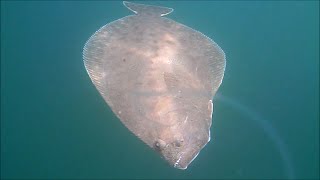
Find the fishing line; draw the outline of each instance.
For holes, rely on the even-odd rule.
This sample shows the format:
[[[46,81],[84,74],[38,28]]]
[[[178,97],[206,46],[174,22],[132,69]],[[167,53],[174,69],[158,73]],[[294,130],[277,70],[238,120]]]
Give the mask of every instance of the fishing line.
[[[231,107],[247,117],[251,120],[259,125],[259,126],[267,135],[274,143],[281,156],[285,169],[286,174],[289,179],[294,179],[294,168],[293,168],[291,159],[288,152],[287,148],[282,139],[275,129],[268,120],[267,120],[263,118],[257,113],[252,110],[248,107],[241,103],[237,101],[227,97],[220,94],[216,94],[214,98],[214,99],[223,103]]]

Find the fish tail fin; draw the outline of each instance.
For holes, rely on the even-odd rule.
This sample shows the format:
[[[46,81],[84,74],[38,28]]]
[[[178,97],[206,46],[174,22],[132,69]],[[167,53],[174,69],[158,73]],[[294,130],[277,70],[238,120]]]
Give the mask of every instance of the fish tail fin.
[[[164,7],[158,6],[148,5],[135,3],[124,1],[123,2],[124,6],[125,6],[130,10],[137,14],[141,15],[158,16],[164,16],[171,13],[173,10],[173,8]]]

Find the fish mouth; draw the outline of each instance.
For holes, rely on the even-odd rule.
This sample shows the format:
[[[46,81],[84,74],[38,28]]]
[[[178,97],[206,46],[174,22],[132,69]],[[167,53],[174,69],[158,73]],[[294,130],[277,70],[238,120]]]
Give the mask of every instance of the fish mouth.
[[[188,168],[189,164],[191,164],[196,158],[200,152],[206,145],[210,140],[210,133],[209,131],[209,136],[207,141],[200,144],[194,145],[190,147],[191,146],[185,146],[189,148],[186,148],[178,154],[174,160],[172,158],[171,160],[173,167],[179,169],[184,170]]]
[[[188,168],[189,164],[191,164],[192,161],[197,157],[199,153],[202,148],[200,149],[196,149],[192,151],[182,153],[173,164],[173,167],[178,169],[185,170]]]
[[[182,157],[181,154],[178,159],[174,164],[174,167],[180,169],[184,170],[185,168],[186,170],[187,166],[186,167],[182,167],[179,163]]]

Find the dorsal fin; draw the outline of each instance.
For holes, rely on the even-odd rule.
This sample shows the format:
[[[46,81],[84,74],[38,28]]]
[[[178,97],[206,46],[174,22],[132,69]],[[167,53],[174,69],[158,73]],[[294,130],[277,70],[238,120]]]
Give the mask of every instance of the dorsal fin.
[[[141,15],[156,16],[164,16],[171,13],[173,10],[173,8],[164,7],[158,6],[148,5],[135,3],[124,1],[123,2],[124,6],[125,6],[130,10],[137,14]]]

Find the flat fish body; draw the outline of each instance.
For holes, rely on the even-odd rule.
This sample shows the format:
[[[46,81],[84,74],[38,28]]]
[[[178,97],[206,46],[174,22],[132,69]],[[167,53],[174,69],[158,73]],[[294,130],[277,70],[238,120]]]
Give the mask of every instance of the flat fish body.
[[[135,13],[112,22],[102,27],[92,35],[85,45],[83,53],[85,67],[93,83],[112,110],[126,127],[149,146],[158,152],[173,166],[180,169],[186,169],[204,146],[209,142],[213,108],[212,100],[222,81],[225,68],[225,55],[221,48],[209,38],[197,31],[163,16],[171,13],[174,9],[163,7],[146,5],[127,2],[123,4]]]

